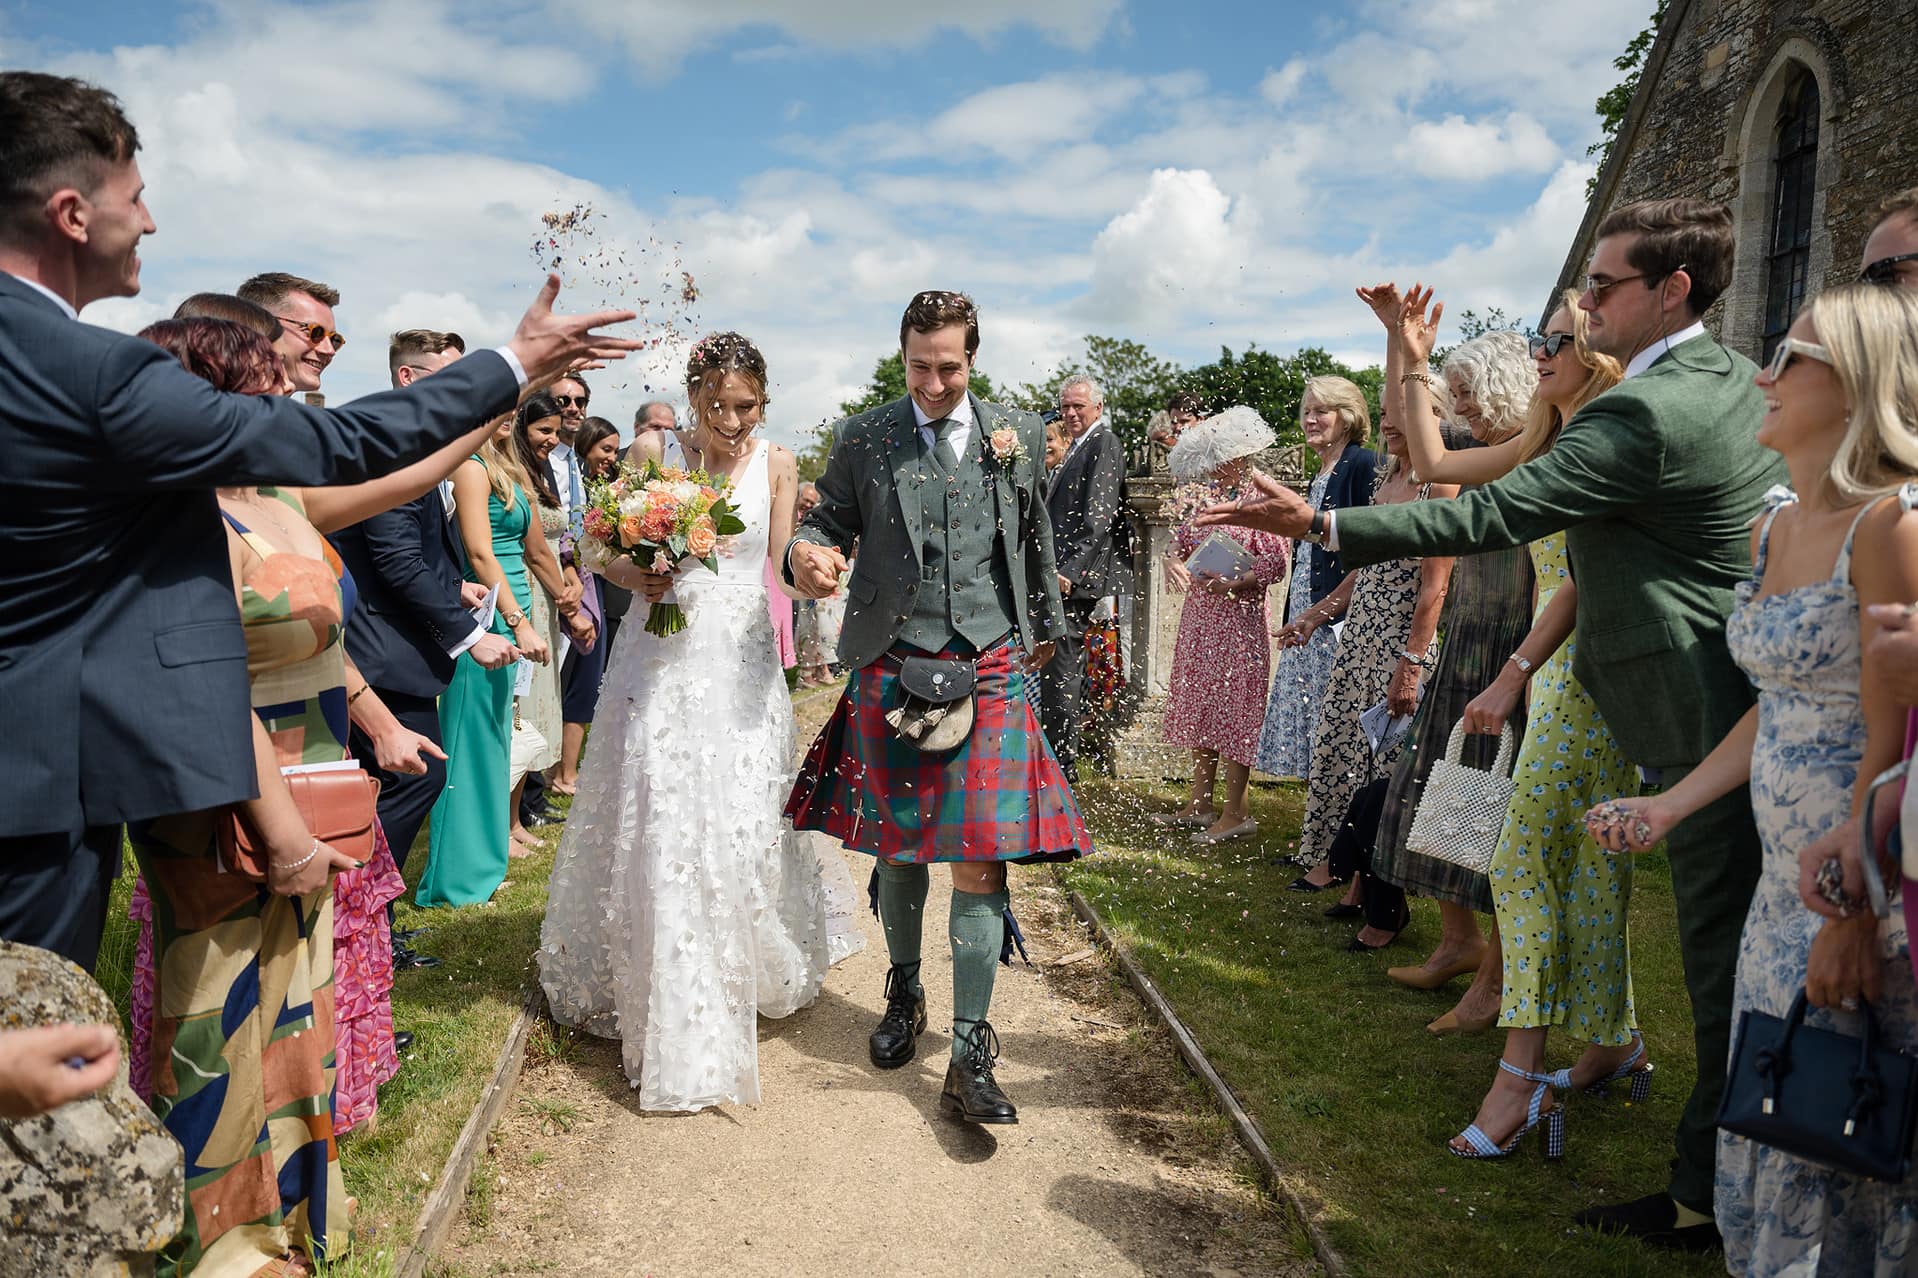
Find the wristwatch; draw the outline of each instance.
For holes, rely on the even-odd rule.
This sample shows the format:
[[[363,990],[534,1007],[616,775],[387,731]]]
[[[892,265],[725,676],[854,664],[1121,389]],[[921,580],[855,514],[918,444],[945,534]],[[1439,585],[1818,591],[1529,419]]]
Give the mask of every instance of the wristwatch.
[[[1304,535],[1304,539],[1316,545],[1324,546],[1328,532],[1328,518],[1324,511],[1315,509],[1307,530]]]
[[[524,613],[513,613],[503,614],[504,619],[510,628],[515,628],[525,620]]]
[[[1515,651],[1507,660],[1518,667],[1523,674],[1529,675],[1535,668],[1534,663]]]

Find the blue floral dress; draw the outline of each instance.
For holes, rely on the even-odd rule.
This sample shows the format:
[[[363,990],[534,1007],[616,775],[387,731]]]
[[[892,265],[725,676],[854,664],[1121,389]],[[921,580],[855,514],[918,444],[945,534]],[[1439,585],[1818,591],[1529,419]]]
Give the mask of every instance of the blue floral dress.
[[[1748,1008],[1784,1015],[1804,983],[1811,944],[1822,920],[1805,907],[1798,895],[1797,852],[1847,819],[1867,736],[1861,713],[1858,599],[1848,577],[1855,520],[1828,580],[1775,595],[1759,595],[1773,518],[1794,496],[1780,487],[1771,493],[1751,580],[1742,584],[1726,631],[1732,655],[1757,686],[1759,719],[1750,786],[1763,849],[1763,868],[1742,935],[1734,994],[1734,1022]],[[1918,1269],[1918,1183],[1883,1184],[1832,1171],[1747,1139],[1720,1133],[1714,1209],[1732,1274],[1801,1276],[1908,1275]],[[1918,1008],[1902,911],[1880,925],[1885,949],[1884,993],[1875,1008],[1886,1045],[1907,1051],[1918,1050]],[[1859,1014],[1812,1009],[1807,1022],[1848,1033],[1860,1031]]]
[[[1279,656],[1257,749],[1255,766],[1258,770],[1281,778],[1308,779],[1313,733],[1318,720],[1320,703],[1336,660],[1339,633],[1330,625],[1320,626],[1305,645],[1284,649]],[[1311,586],[1313,560],[1322,551],[1307,541],[1297,541],[1285,616],[1287,623],[1297,620],[1312,603]],[[1311,481],[1307,499],[1315,510],[1322,505],[1331,471],[1323,470]]]

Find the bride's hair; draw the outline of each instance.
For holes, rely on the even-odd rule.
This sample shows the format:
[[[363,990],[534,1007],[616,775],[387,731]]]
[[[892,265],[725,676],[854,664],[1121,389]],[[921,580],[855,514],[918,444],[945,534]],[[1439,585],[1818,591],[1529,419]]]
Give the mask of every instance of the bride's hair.
[[[688,360],[685,381],[696,427],[699,421],[701,401],[717,390],[728,373],[737,373],[750,381],[759,397],[762,410],[769,405],[766,362],[762,354],[750,340],[737,332],[726,331],[707,335],[694,344]]]

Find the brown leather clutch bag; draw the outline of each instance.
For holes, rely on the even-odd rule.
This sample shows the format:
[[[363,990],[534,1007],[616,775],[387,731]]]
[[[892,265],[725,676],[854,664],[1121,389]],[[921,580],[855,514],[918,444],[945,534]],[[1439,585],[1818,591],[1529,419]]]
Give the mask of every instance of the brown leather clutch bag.
[[[360,768],[308,772],[292,772],[282,777],[308,829],[316,838],[363,863],[372,857],[380,782]],[[267,856],[264,843],[238,805],[229,809],[217,826],[221,862],[228,870],[262,882],[267,878]]]

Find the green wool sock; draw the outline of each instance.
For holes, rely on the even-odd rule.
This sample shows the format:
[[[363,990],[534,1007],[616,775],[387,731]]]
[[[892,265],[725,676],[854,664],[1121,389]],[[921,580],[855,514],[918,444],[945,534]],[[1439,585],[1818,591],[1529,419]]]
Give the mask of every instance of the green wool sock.
[[[907,981],[915,997],[924,997],[918,971],[922,955],[923,912],[929,886],[929,868],[926,864],[895,865],[882,860],[877,863],[879,911],[891,963],[905,970]]]
[[[954,890],[951,897],[949,924],[953,961],[953,1038],[951,1054],[954,1061],[962,1058],[968,1045],[966,1038],[977,1022],[987,1019],[1004,935],[1003,913],[1009,902],[1008,892],[1003,889],[985,895]]]

